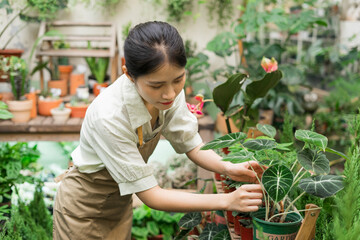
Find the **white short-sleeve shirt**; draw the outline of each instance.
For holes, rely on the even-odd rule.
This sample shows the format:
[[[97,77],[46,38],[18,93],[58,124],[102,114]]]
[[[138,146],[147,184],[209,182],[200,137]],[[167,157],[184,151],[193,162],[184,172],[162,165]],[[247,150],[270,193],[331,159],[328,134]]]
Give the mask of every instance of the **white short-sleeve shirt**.
[[[177,153],[185,153],[193,149],[203,141],[198,133],[198,125],[196,117],[188,110],[186,105],[184,91],[178,95],[170,109],[166,110],[160,110],[157,128],[153,130],[150,123],[151,117],[142,99],[138,93],[133,82],[127,78],[124,74],[99,95],[95,99],[88,108],[81,129],[79,146],[75,149],[71,155],[75,166],[83,173],[92,173],[103,169],[106,167],[113,179],[118,183],[121,195],[131,194],[149,189],[157,185],[157,181],[153,175],[151,167],[146,164],[137,148],[139,141],[137,134],[137,128],[142,125],[143,133],[143,138],[145,143],[151,139],[161,130],[163,136],[169,141]]]

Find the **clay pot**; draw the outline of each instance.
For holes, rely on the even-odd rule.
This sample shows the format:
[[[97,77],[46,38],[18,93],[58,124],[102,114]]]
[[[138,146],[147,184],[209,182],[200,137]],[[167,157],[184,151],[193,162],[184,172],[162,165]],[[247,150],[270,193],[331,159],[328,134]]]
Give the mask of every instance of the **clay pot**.
[[[73,69],[73,66],[71,65],[59,65],[58,68],[60,75],[60,80],[66,80],[68,83],[70,79],[70,75]]]
[[[59,98],[61,99],[50,99],[38,100],[38,109],[39,115],[46,116],[51,116],[51,109],[56,108],[63,102],[63,99]]]
[[[30,113],[31,119],[38,117],[37,116],[37,96],[35,92],[30,92],[32,93],[29,93],[25,95],[28,100],[32,100],[33,101],[33,105],[31,111],[31,115]]]
[[[54,108],[50,110],[51,112],[52,117],[54,118],[54,122],[57,123],[62,123],[66,121],[69,117],[71,112],[71,109],[69,108],[60,109],[58,108]]]
[[[98,84],[100,83],[95,83],[93,88],[93,92],[95,96],[98,96],[103,89],[109,86],[108,85],[107,83]]]
[[[86,113],[86,111],[89,105],[87,104],[88,105],[72,106],[68,103],[64,106],[66,106],[66,108],[70,108],[71,110],[71,118],[84,118]]]
[[[52,81],[48,81],[48,89],[54,88],[58,88],[62,91],[61,92],[60,96],[66,96],[68,93],[67,85],[67,81],[65,80],[50,80]]]
[[[78,87],[85,84],[84,74],[83,73],[81,74],[71,74],[70,77],[70,95],[75,95]]]
[[[31,114],[31,110],[33,105],[32,100],[25,100],[23,101],[7,101],[8,108],[11,113],[13,114],[13,118],[11,119],[13,122],[20,123],[28,122],[30,120]]]

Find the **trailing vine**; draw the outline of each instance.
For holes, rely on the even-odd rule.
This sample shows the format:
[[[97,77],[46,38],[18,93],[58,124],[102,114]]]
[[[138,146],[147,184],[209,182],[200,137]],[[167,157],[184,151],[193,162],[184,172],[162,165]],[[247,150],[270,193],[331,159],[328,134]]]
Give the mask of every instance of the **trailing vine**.
[[[217,23],[221,26],[225,26],[233,17],[233,12],[234,14],[233,8],[233,0],[208,0],[207,3],[207,7],[210,19],[217,19]]]

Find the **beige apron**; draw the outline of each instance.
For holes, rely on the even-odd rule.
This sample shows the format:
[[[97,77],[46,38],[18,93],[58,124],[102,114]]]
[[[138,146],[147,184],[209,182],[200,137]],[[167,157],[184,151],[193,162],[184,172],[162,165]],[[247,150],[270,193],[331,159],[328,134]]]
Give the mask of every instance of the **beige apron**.
[[[56,195],[53,217],[53,240],[65,240],[69,239],[74,240],[93,240],[97,239],[120,240],[131,240],[132,214],[132,194],[120,196],[119,187],[108,172],[106,168],[97,172],[89,174],[79,172],[77,168],[72,168],[62,180]],[[143,144],[142,129],[141,126],[138,131],[140,145],[138,148],[145,162],[146,162],[154,150],[160,138],[160,132],[153,138],[149,141]]]

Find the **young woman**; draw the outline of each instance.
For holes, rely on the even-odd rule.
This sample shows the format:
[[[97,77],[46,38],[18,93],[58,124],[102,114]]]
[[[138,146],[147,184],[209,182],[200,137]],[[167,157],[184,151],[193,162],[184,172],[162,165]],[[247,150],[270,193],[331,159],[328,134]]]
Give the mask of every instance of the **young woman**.
[[[258,174],[262,174],[260,166],[255,162],[237,164],[221,161],[221,157],[211,150],[203,151],[199,149],[203,144],[198,132],[198,124],[196,118],[187,108],[183,89],[186,77],[185,73],[186,57],[182,39],[175,28],[165,22],[147,22],[134,27],[125,41],[124,48],[126,64],[123,68],[124,74],[96,98],[88,109],[81,129],[80,144],[71,155],[75,166],[64,178],[57,192],[54,209],[54,239],[77,239],[130,239],[132,220],[132,194],[134,193],[148,206],[158,210],[183,212],[213,210],[256,211],[263,201],[260,184],[246,184],[231,194],[194,194],[162,189],[158,186],[151,169],[147,164],[148,157],[152,154],[161,134],[169,141],[178,153],[185,153],[195,163],[208,170],[224,174],[238,181],[256,182],[255,173],[250,170],[250,163]]]

